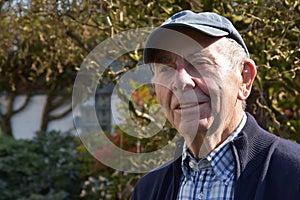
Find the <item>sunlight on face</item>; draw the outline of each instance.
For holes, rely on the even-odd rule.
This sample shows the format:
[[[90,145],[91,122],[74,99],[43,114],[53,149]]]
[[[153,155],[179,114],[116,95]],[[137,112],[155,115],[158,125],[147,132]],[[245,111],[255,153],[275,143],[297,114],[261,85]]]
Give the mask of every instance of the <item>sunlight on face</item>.
[[[233,116],[233,112],[235,108],[240,79],[240,72],[235,67],[231,67],[229,60],[218,51],[220,45],[227,41],[222,38],[214,39],[205,38],[205,45],[198,45],[202,43],[202,37],[198,38],[194,35],[192,36],[198,40],[193,43],[186,44],[183,42],[178,41],[181,45],[175,50],[178,54],[165,51],[160,51],[156,57],[153,65],[155,89],[159,103],[161,104],[168,119],[175,128],[184,136],[193,138],[197,134],[220,134],[229,126],[230,120]]]

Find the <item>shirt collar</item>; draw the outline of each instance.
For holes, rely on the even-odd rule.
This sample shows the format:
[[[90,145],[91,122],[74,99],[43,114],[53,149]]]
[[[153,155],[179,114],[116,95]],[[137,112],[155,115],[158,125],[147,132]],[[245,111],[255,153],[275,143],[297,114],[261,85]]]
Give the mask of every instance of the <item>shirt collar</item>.
[[[190,176],[190,172],[193,170],[197,171],[198,170],[204,169],[208,167],[212,167],[214,172],[218,179],[222,181],[227,185],[231,178],[234,174],[235,166],[233,155],[229,145],[229,143],[239,136],[239,134],[243,128],[247,120],[246,114],[245,113],[239,125],[225,141],[201,160],[197,162],[191,155],[188,150],[186,143],[184,143],[182,157],[182,162],[181,166],[182,166],[183,173],[187,178]]]

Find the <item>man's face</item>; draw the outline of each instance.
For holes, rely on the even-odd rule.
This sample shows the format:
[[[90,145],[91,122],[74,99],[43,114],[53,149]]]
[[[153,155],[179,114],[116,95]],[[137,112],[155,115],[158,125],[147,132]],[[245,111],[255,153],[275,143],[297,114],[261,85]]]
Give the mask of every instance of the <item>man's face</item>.
[[[188,136],[195,137],[195,133],[215,133],[217,130],[223,132],[230,127],[231,118],[233,117],[236,105],[239,87],[242,81],[241,72],[240,67],[232,66],[228,58],[221,53],[221,49],[227,40],[226,38],[212,38],[188,29],[183,32],[193,38],[194,42],[180,41],[180,38],[170,38],[170,45],[175,48],[173,52],[161,51],[157,52],[153,69],[154,73],[154,85],[157,97],[168,119],[175,128],[184,136]]]

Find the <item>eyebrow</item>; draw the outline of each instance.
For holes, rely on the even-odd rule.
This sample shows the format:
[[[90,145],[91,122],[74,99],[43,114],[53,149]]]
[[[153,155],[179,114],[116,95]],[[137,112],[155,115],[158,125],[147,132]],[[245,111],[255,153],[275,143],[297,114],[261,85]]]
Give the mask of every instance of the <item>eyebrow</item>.
[[[188,63],[189,61],[189,60],[194,58],[196,57],[200,57],[207,58],[216,64],[214,58],[210,52],[206,49],[194,49],[190,50],[186,53],[183,53],[183,55],[180,55],[170,51],[161,49],[151,49],[152,51],[150,55],[151,55],[149,58],[148,56],[148,61],[155,63],[167,64],[167,63],[163,61],[171,61],[174,57],[178,56],[184,58]],[[149,54],[147,55],[149,56]],[[185,54],[187,55],[184,55]]]

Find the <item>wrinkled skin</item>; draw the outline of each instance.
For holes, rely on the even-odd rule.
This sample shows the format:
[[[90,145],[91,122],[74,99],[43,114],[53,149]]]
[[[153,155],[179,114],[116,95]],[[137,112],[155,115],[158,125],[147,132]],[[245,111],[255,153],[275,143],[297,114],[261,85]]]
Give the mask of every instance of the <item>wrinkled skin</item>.
[[[154,86],[158,100],[162,107],[168,119],[171,123],[185,139],[192,154],[197,158],[204,156],[225,140],[234,130],[242,119],[243,115],[242,101],[249,96],[254,78],[256,74],[255,64],[252,60],[245,58],[243,62],[238,66],[232,66],[227,55],[226,57],[221,49],[226,47],[228,41],[226,37],[214,38],[187,28],[183,28],[179,31],[185,34],[192,39],[189,41],[180,37],[173,38],[169,35],[168,40],[164,40],[164,45],[168,46],[173,49],[173,53],[164,51],[159,52],[153,68],[154,74]]]

